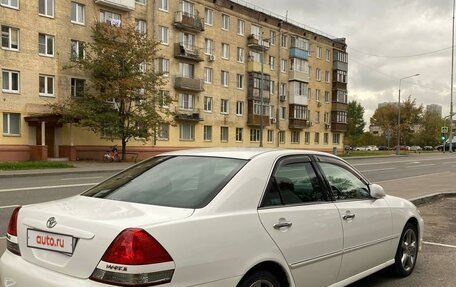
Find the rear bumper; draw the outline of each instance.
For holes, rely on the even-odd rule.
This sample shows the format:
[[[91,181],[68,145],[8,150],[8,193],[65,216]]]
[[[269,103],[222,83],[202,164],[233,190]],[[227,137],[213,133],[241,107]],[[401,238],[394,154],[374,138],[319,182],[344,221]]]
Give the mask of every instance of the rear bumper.
[[[6,250],[0,259],[0,286],[5,287],[90,287],[103,287],[112,286],[85,279],[77,278],[39,267],[24,260],[19,256],[15,255]],[[241,277],[234,277],[203,284],[190,286],[193,287],[230,287],[235,286],[240,281]],[[181,287],[188,286],[184,282],[179,284],[174,283],[159,285],[161,287],[179,286]]]

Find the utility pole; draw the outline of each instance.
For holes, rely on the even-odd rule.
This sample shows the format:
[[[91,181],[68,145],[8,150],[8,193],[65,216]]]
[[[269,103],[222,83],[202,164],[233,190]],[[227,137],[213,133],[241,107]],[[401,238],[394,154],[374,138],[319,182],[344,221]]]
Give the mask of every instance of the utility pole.
[[[453,131],[452,133],[453,127],[452,129],[453,123],[453,90],[454,60],[454,39],[455,19],[455,0],[453,0],[453,4],[452,25],[452,51],[451,72],[451,82],[450,87],[451,85],[450,98],[450,115],[449,136],[449,152],[453,152],[452,142],[453,144]]]

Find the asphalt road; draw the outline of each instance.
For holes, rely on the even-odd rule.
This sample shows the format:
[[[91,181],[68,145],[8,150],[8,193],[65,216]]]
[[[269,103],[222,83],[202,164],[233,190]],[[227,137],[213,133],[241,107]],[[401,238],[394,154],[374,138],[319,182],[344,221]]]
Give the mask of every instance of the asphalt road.
[[[456,154],[419,154],[407,157],[367,158],[358,159],[346,158],[349,162],[364,174],[370,181],[381,184],[387,193],[409,199],[419,197],[427,194],[456,191]],[[11,213],[15,206],[46,201],[76,195],[113,174],[113,171],[85,174],[76,174],[9,177],[0,178],[0,255],[5,251],[5,239],[7,224]],[[352,285],[350,287],[376,286],[456,286],[456,279],[452,272],[448,272],[456,262],[456,248],[429,245],[424,245],[424,250],[420,255],[415,272],[411,277],[399,280],[382,271]],[[425,241],[439,244],[456,245],[456,240],[454,236],[456,229],[455,200],[443,200],[442,203],[451,202],[448,208],[433,204],[420,207],[426,222]],[[453,212],[441,213],[442,208]],[[441,223],[447,224],[442,228]],[[434,237],[439,234],[443,237]],[[453,221],[453,226],[448,222]]]

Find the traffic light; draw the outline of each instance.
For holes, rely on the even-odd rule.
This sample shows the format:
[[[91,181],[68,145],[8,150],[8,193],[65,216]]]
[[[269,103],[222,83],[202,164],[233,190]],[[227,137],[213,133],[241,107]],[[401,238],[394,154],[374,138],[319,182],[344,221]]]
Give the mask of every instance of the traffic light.
[[[447,134],[443,133],[441,135],[441,140],[442,142],[446,140],[446,135]]]

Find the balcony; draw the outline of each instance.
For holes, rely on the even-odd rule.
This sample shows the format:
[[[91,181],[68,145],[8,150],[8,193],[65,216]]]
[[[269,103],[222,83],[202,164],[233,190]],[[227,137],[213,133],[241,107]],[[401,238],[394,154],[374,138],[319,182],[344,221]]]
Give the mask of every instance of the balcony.
[[[200,92],[204,91],[204,84],[202,79],[188,78],[189,77],[176,76],[175,79],[174,84],[174,88],[186,91],[195,92]]]
[[[203,121],[203,119],[199,110],[200,109],[185,109],[177,107],[176,108],[174,119],[177,121],[196,122]]]
[[[333,82],[333,90],[345,90],[346,92],[347,88],[347,83],[340,82],[334,81]]]
[[[248,92],[248,99],[261,100],[261,98],[260,89],[258,88],[249,87]],[[270,100],[270,93],[269,88],[262,90],[262,97],[264,102],[269,102]]]
[[[348,111],[348,105],[346,103],[332,102],[332,105],[331,110],[334,111],[346,111],[344,112]]]
[[[95,0],[96,5],[97,4],[106,6],[112,8],[124,11],[131,11],[135,10],[135,0]]]
[[[340,61],[335,60],[333,63],[333,69],[335,70],[346,71],[347,73],[348,69],[348,63],[347,63]]]
[[[263,65],[259,62],[252,61],[248,61],[247,66],[247,72],[256,72],[261,73],[261,65]],[[263,67],[263,73],[264,71],[264,65]]]
[[[269,41],[264,40],[260,40],[258,36],[253,34],[250,34],[247,38],[247,46],[251,49],[261,51],[266,51],[269,49],[270,45]]]
[[[201,49],[194,47],[196,46],[185,45],[182,43],[175,43],[174,46],[174,57],[182,59],[191,60],[195,61],[200,62],[204,61],[204,58],[202,56]]]
[[[270,116],[268,115],[262,115],[264,116],[253,114],[248,114],[247,119],[247,125],[251,127],[260,127],[261,125],[261,120],[262,122],[263,127],[269,126],[271,122]]]
[[[296,71],[290,70],[288,74],[289,78],[289,81],[295,80],[302,81],[308,83],[309,81],[309,74],[308,70],[307,72]]]
[[[304,119],[300,119],[290,118],[289,121],[289,128],[292,129],[303,129],[307,127],[308,127],[307,122],[308,121]]]
[[[308,58],[309,52],[296,47],[291,47],[289,50],[289,57],[292,58],[297,58],[301,59],[308,60]]]
[[[175,13],[174,24],[174,26],[179,29],[188,30],[195,32],[200,32],[204,31],[204,27],[203,20],[200,16],[181,11],[179,11]]]
[[[307,91],[305,95],[301,95],[297,94],[293,91],[289,91],[289,104],[304,105],[308,105],[308,100]]]
[[[347,125],[348,124],[344,123],[331,122],[330,129],[331,127],[331,132],[347,132]]]

